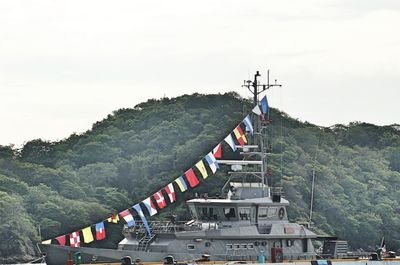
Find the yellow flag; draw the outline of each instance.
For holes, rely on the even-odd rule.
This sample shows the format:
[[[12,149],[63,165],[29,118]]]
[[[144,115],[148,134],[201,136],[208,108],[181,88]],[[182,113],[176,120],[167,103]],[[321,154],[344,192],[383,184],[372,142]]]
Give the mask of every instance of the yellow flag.
[[[43,241],[42,240],[42,244],[51,244],[51,239]]]
[[[83,229],[82,230],[83,235],[84,239],[84,243],[89,243],[93,241],[94,241],[93,235],[92,233],[90,225],[89,227],[87,227]]]
[[[209,176],[208,175],[207,171],[202,160],[201,160],[195,165],[202,175],[203,177],[203,179],[205,179]]]

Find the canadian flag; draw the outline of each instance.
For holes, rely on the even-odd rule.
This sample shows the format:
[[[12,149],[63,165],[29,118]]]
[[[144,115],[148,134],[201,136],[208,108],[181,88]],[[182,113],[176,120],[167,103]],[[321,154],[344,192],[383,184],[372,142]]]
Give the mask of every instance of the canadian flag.
[[[73,247],[80,247],[80,238],[79,231],[75,232],[73,232],[73,233],[69,235],[70,242],[70,246]]]
[[[170,202],[170,203],[174,203],[172,202],[176,201],[176,197],[173,185],[171,182],[170,184],[168,184],[165,188],[165,190],[168,195]]]
[[[222,145],[220,142],[213,150],[214,157],[217,158],[222,158]]]
[[[157,192],[153,195],[153,196],[156,201],[159,208],[162,209],[165,207],[166,207],[166,202],[163,195],[161,190]]]

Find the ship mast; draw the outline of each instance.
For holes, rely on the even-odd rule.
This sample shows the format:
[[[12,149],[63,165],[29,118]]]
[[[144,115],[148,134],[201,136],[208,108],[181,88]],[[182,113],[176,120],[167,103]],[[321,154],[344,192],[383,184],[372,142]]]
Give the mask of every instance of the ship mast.
[[[256,155],[260,157],[260,161],[248,160],[218,160],[218,163],[223,164],[229,165],[233,168],[233,172],[229,172],[230,175],[238,175],[249,174],[255,176],[261,180],[262,186],[262,195],[264,198],[266,194],[265,189],[265,185],[268,189],[268,196],[270,195],[268,186],[266,182],[265,170],[267,167],[267,153],[268,153],[265,142],[264,143],[263,133],[267,128],[267,121],[260,122],[260,119],[253,119],[254,137],[252,144],[247,145],[243,146],[243,151],[241,154],[249,156]],[[261,84],[258,79],[261,76],[258,70],[254,76],[254,80],[244,80],[242,87],[246,87],[252,94],[254,103],[253,106],[259,105],[258,95],[270,88],[276,86],[281,87],[281,85],[276,83],[276,79],[274,84],[270,84],[269,79],[269,69],[267,72],[267,84]],[[260,165],[260,172],[251,172],[253,171],[245,172],[235,172],[238,170],[247,165]],[[227,182],[222,189],[224,190],[226,186],[229,182],[231,178]],[[250,151],[250,149],[260,149],[258,150]]]
[[[262,162],[261,165],[260,175],[263,186],[262,195],[265,196],[264,184],[266,184],[265,171],[267,164],[267,152],[263,138],[263,131],[266,130],[266,124],[264,124],[258,119],[254,119],[254,130],[257,137],[254,138],[254,144],[257,144],[258,141],[260,145],[260,152],[258,153],[261,157]],[[244,80],[244,84],[241,86],[247,88],[253,96],[253,100],[254,106],[259,105],[258,95],[270,88],[277,86],[277,88],[282,86],[278,84],[276,78],[274,84],[270,84],[270,79],[269,70],[267,70],[267,84],[261,84],[257,78],[261,76],[258,70],[254,76],[254,81],[248,80]]]

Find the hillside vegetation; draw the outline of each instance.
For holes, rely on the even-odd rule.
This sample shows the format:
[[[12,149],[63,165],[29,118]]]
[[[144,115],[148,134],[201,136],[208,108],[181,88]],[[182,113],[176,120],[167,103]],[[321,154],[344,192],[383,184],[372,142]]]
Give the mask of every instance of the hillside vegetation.
[[[94,124],[91,130],[79,135],[75,134],[60,142],[50,142],[39,139],[27,142],[21,149],[15,149],[11,146],[0,146],[0,245],[0,262],[29,259],[34,253],[34,244],[41,240],[37,229],[40,225],[41,238],[46,239],[69,233],[100,221],[139,202],[167,184],[192,166],[226,136],[252,108],[252,103],[232,93],[221,95],[185,95],[177,98],[154,100],[139,104],[132,109],[119,109],[103,120]],[[324,128],[296,120],[272,108],[271,116],[273,121],[268,130],[272,151],[269,163],[272,173],[271,181],[274,186],[283,186],[286,198],[290,201],[289,216],[292,221],[306,221],[309,215],[311,182],[315,154],[315,198],[313,219],[317,232],[335,235],[348,241],[352,248],[374,248],[384,235],[388,249],[400,249],[400,131],[393,126],[377,126],[360,122]],[[162,210],[155,218],[168,218],[172,213],[177,214],[183,219],[190,217],[183,201],[193,196],[194,192],[214,194],[219,193],[227,177],[225,173],[228,169],[223,169],[189,192],[178,194],[177,203]],[[96,242],[91,246],[114,247],[121,238],[121,224],[107,227],[107,240]],[[225,148],[224,153],[230,156],[237,156]]]

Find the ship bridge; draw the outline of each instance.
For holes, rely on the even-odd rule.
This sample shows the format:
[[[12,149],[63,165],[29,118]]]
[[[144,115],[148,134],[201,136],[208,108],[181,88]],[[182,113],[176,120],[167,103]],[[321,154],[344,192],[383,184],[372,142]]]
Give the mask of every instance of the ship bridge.
[[[272,196],[269,188],[259,183],[230,183],[230,188],[226,198],[209,198],[205,196],[187,201],[193,219],[199,222],[212,222],[237,226],[252,224],[261,224],[273,222],[288,222],[286,211],[286,206],[289,206],[289,202],[276,193]],[[262,196],[264,189],[268,190],[266,196]]]

